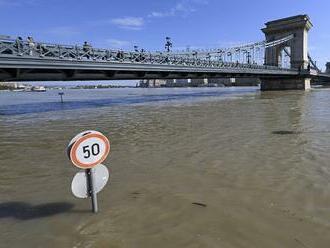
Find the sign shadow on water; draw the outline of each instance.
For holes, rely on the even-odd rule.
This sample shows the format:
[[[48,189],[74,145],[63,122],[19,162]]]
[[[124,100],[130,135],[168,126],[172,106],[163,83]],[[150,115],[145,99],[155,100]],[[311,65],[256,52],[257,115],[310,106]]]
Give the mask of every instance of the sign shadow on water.
[[[30,205],[29,203],[21,202],[7,202],[3,203],[0,203],[0,218],[13,218],[21,220],[27,220],[47,217],[59,214],[70,211],[74,205],[70,203],[66,202],[60,202],[48,203],[37,205]]]

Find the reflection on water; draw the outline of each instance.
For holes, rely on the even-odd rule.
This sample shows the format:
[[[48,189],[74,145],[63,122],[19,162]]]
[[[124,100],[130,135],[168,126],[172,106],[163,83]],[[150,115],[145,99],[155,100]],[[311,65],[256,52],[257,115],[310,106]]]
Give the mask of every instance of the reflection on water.
[[[254,88],[218,89],[123,89],[72,91],[65,92],[65,104],[61,106],[57,92],[50,91],[45,94],[0,93],[0,159],[1,163],[0,186],[0,228],[2,243],[15,247],[101,247],[310,247],[328,247],[330,240],[330,168],[330,115],[328,90],[314,90],[310,92],[269,92],[261,93]],[[71,179],[78,170],[72,167],[65,154],[66,143],[76,134],[85,129],[97,129],[111,138],[113,152],[105,163],[112,171],[110,183],[99,195],[100,214],[94,215],[84,210],[90,209],[90,202],[73,198],[70,191]]]

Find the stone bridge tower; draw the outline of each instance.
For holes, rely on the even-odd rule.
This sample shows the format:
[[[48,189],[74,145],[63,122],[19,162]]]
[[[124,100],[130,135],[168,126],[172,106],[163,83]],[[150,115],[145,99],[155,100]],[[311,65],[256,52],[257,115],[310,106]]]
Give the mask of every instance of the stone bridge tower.
[[[292,39],[277,46],[269,47],[265,49],[265,65],[276,66],[281,66],[281,58],[284,50],[290,57],[290,67],[293,69],[298,69],[300,72],[308,69],[309,62],[308,55],[308,33],[312,26],[310,19],[307,15],[300,15],[286,18],[272,21],[265,23],[266,27],[262,29],[265,35],[266,41],[269,42],[281,39],[290,35],[294,35]],[[305,77],[299,77],[301,78],[283,80],[279,79],[275,80],[268,79],[262,80],[261,89],[266,90],[300,89],[306,89],[310,88],[310,79]]]
[[[266,49],[265,56],[265,64],[270,65],[279,66],[281,55],[281,51],[286,47],[290,47],[291,59],[291,68],[298,69],[307,69],[308,63],[308,32],[312,26],[312,23],[307,15],[300,15],[296,16],[272,21],[266,23],[266,28],[261,29],[265,35],[267,43],[268,42],[281,39],[290,35],[294,35],[294,38],[287,42],[278,46],[271,47]]]
[[[327,62],[326,65],[326,73],[329,74],[330,74],[330,62]]]

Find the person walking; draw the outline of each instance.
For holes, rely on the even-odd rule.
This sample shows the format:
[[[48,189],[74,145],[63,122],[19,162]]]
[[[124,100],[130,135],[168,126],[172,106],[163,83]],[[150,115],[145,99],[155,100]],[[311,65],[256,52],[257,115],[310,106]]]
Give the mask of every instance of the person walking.
[[[92,47],[86,40],[83,45],[83,50],[85,53],[87,59],[90,59],[91,51]]]
[[[29,48],[29,52],[30,56],[33,56],[33,52],[35,48],[35,43],[32,37],[30,35],[27,39],[28,44]]]
[[[16,48],[19,55],[22,55],[23,47],[23,41],[22,37],[19,36],[15,41],[15,43],[14,47]]]

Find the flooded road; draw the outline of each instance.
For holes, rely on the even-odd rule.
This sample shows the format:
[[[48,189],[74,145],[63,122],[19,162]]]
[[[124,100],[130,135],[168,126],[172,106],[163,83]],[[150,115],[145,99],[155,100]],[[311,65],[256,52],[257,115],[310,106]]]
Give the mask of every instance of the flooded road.
[[[60,104],[57,90],[40,93],[0,92],[0,227],[1,247],[216,247],[227,248],[330,247],[330,90],[323,89],[306,92],[293,91],[283,92],[261,92],[254,88],[211,88],[207,89],[118,89],[96,90],[66,90],[64,96],[65,104]],[[90,201],[73,198],[70,189],[71,179],[78,170],[66,158],[65,148],[72,137],[82,131],[91,129],[100,131],[110,138],[112,149],[110,156],[104,163],[111,171],[110,182],[98,196],[100,211],[97,215],[90,213]]]

